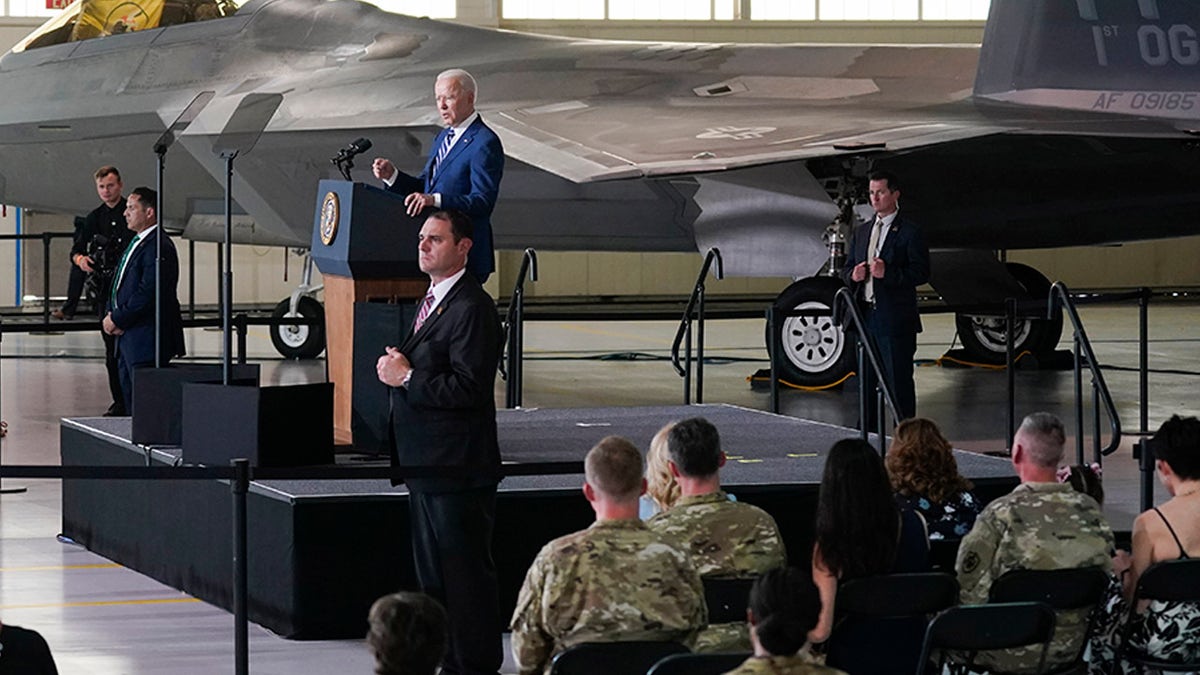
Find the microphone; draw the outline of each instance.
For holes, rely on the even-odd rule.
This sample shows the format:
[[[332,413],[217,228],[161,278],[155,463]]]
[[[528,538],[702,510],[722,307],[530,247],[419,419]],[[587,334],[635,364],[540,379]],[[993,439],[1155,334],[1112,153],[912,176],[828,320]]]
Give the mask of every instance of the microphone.
[[[348,160],[368,150],[372,147],[372,142],[366,138],[358,138],[352,142],[345,148],[341,149],[336,157],[330,160],[335,163]]]

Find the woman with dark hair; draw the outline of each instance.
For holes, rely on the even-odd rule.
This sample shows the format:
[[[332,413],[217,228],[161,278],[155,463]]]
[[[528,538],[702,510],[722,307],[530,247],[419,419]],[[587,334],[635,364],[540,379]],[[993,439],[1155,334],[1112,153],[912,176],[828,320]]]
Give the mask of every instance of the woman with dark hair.
[[[883,625],[874,621],[843,622],[835,628],[833,624],[837,586],[839,582],[861,577],[892,573],[928,571],[928,538],[922,517],[911,509],[897,504],[892,495],[890,482],[879,454],[865,441],[857,438],[841,440],[834,444],[828,456],[819,493],[812,567],[814,581],[820,591],[822,606],[820,621],[807,635],[812,642],[820,642],[832,636],[827,647],[827,664],[857,674],[915,672],[924,628],[911,621],[885,621]]]
[[[959,473],[951,445],[934,422],[925,418],[912,418],[902,422],[896,427],[886,461],[886,466],[898,501],[920,513],[927,523],[930,540],[959,540],[969,532],[982,508],[981,502],[972,491],[974,485]]]
[[[737,668],[725,675],[835,675],[842,672],[812,662],[805,649],[807,645],[806,635],[817,623],[821,608],[819,592],[808,575],[795,568],[776,568],[759,576],[751,588],[747,613],[749,632],[754,654]]]
[[[1172,497],[1168,501],[1139,515],[1133,522],[1131,557],[1120,552],[1114,560],[1114,571],[1124,580],[1125,600],[1130,600],[1139,578],[1151,565],[1162,561],[1200,557],[1200,420],[1194,417],[1182,418],[1176,415],[1163,423],[1150,442],[1159,479]],[[1197,637],[1197,629],[1200,625],[1200,605],[1193,602],[1150,601],[1128,609],[1130,643],[1138,651],[1161,661],[1190,662],[1200,658],[1200,641]],[[1099,650],[1093,641],[1093,652],[1099,652],[1093,660],[1091,672],[1109,672],[1112,656],[1112,643]],[[1120,663],[1121,671],[1133,671],[1124,663]]]

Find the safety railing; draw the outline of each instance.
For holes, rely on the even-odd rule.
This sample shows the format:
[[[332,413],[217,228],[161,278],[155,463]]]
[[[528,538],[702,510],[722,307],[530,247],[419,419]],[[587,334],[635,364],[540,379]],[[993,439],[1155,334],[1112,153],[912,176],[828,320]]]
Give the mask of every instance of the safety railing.
[[[885,419],[885,403],[894,420],[898,421],[900,417],[894,395],[883,374],[880,357],[876,346],[866,330],[865,324],[850,288],[841,288],[835,293],[832,311],[832,319],[834,323],[847,326],[847,317],[857,334],[856,351],[858,372],[862,374],[873,372],[876,385],[875,417],[877,437],[881,456],[886,452]],[[867,441],[868,433],[867,387],[859,386],[859,425],[862,439]],[[771,376],[774,382],[774,371]]]
[[[505,349],[505,357],[501,359],[500,372],[506,383],[506,408],[516,408],[522,406],[523,390],[524,303],[524,287],[526,280],[536,282],[538,278],[536,250],[526,247],[505,319],[506,334]]]
[[[676,373],[684,379],[683,405],[691,405],[692,350],[693,346],[692,332],[693,314],[696,322],[696,361],[695,372],[696,390],[695,395],[696,403],[703,403],[703,379],[705,332],[705,295],[706,281],[714,260],[716,264],[715,278],[719,280],[723,278],[723,262],[718,248],[710,248],[707,253],[673,341],[671,352],[671,361]],[[685,356],[682,364],[679,353],[681,344],[685,347]]]
[[[1084,423],[1082,377],[1082,361],[1085,356],[1092,379],[1093,438],[1094,456],[1096,461],[1116,450],[1121,441],[1121,428],[1120,419],[1091,344],[1067,287],[1061,282],[1055,282],[1050,291],[1048,313],[1060,308],[1070,320],[1073,328],[1074,390],[1074,402],[1077,463],[1084,464]],[[1102,405],[1108,417],[1111,437],[1108,444],[1102,448],[1100,442],[1101,430],[1100,409]]]
[[[45,323],[49,324],[51,309],[49,300],[50,296],[51,244],[54,239],[73,239],[74,232],[46,232],[38,234],[0,234],[0,241],[16,241],[41,240],[43,252],[43,291],[42,295],[44,299],[43,306],[43,319]]]

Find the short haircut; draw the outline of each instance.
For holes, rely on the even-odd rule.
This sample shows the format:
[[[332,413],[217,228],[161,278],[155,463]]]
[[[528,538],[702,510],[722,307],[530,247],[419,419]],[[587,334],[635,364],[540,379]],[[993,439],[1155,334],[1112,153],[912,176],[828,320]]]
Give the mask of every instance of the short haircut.
[[[695,417],[677,422],[668,434],[668,446],[671,458],[682,475],[690,477],[705,477],[715,475],[719,468],[721,451],[719,434],[715,426],[703,417]]]
[[[1179,478],[1187,480],[1200,479],[1200,421],[1195,417],[1183,418],[1174,414],[1170,419],[1164,422],[1152,438],[1156,458],[1164,461]]]
[[[640,495],[643,476],[643,468],[642,455],[634,445],[626,439],[618,436],[609,436],[604,438],[589,451],[585,459],[585,478],[588,484],[608,497],[618,500],[636,499]]]
[[[119,181],[121,178],[120,174],[116,166],[106,165],[96,170],[94,174],[95,181],[110,175],[114,175]]]
[[[137,196],[141,204],[145,207],[155,209],[157,218],[157,206],[158,194],[155,190],[143,186],[134,188],[130,193],[130,196]]]
[[[754,616],[756,637],[764,649],[774,656],[786,656],[795,654],[806,642],[808,632],[817,625],[822,607],[819,592],[812,580],[810,573],[793,567],[772,569],[758,577],[753,584],[750,593],[748,606]]]
[[[454,79],[464,91],[477,96],[478,87],[476,81],[470,73],[465,70],[457,68],[452,68],[439,73],[436,79],[438,81],[445,79]]]
[[[450,224],[454,242],[457,243],[464,238],[473,239],[474,233],[473,224],[468,216],[460,211],[452,209],[434,211],[430,214],[427,219],[439,220]]]
[[[896,191],[900,189],[900,184],[896,175],[890,171],[884,170],[873,170],[868,177],[868,181],[885,181],[890,191]]]
[[[1025,438],[1030,459],[1035,465],[1045,468],[1056,468],[1063,459],[1065,442],[1065,432],[1063,424],[1057,416],[1044,412],[1036,412],[1025,417],[1017,433]]]
[[[646,463],[645,476],[647,483],[647,493],[663,512],[668,510],[677,502],[681,495],[681,489],[671,472],[668,463],[669,456],[668,437],[676,422],[670,422],[659,430],[652,439],[646,455]]]
[[[376,661],[375,675],[433,675],[445,654],[447,639],[447,619],[445,611],[437,601],[425,594],[414,592],[400,592],[382,596],[370,608],[368,618],[370,626],[365,640]]]

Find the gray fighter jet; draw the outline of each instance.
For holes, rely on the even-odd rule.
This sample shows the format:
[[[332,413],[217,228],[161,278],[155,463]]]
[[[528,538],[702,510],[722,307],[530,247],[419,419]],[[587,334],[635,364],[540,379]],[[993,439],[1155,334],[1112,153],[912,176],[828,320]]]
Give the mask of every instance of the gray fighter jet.
[[[999,263],[996,250],[1105,243],[1200,232],[1200,45],[1200,3],[1177,0],[994,0],[982,47],[677,44],[564,39],[477,28],[392,14],[353,0],[251,0],[242,6],[211,0],[204,6],[171,0],[155,27],[137,30],[142,8],[86,26],[77,2],[0,59],[0,201],[32,208],[83,213],[95,197],[63,175],[111,162],[125,170],[127,185],[153,181],[154,142],[203,91],[207,100],[168,155],[166,221],[195,239],[220,239],[223,163],[213,144],[241,102],[267,94],[283,97],[255,148],[234,164],[233,193],[244,214],[236,222],[235,241],[303,247],[310,241],[317,181],[338,175],[328,160],[352,138],[365,137],[405,169],[420,170],[437,129],[431,82],[445,68],[466,67],[480,81],[479,109],[502,139],[509,159],[493,222],[498,247],[509,248],[663,251],[721,250],[727,275],[782,275],[800,279],[778,296],[781,307],[828,305],[835,282],[821,275],[840,248],[869,165],[903,175],[903,205],[936,249],[933,286],[950,302],[978,303],[1021,293],[1043,296],[1049,282],[1036,270]],[[848,368],[850,356],[836,327],[801,316],[781,328],[786,377],[801,384],[829,383]],[[960,316],[965,346],[981,352],[1003,351],[1004,337],[994,316]],[[1062,322],[1027,320],[1018,332],[1018,350],[1057,344]],[[364,167],[353,178],[372,181]]]

